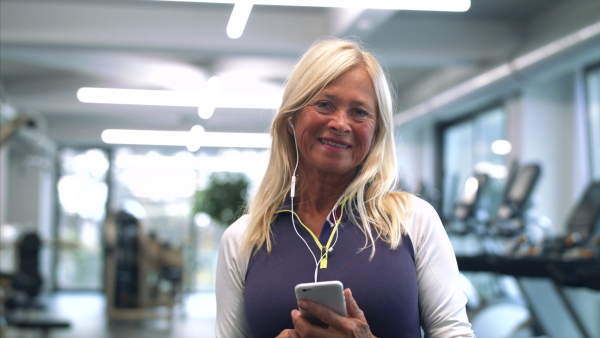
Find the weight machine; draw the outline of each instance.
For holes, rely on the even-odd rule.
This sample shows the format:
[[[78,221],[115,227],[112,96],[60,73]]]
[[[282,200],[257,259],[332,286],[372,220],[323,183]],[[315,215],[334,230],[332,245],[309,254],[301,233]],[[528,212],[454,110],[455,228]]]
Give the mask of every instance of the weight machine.
[[[175,248],[166,243],[160,243],[155,236],[145,234],[138,220],[130,214],[122,211],[114,215],[109,216],[106,224],[105,257],[105,291],[107,302],[107,316],[111,319],[125,319],[172,318],[173,308],[183,303],[182,287],[183,273],[183,259],[182,248]],[[169,311],[160,311],[165,308]]]

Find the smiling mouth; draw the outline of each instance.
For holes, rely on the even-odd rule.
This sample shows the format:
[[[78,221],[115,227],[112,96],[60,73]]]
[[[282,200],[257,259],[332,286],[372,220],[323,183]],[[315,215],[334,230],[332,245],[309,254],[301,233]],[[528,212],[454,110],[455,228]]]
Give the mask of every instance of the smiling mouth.
[[[320,138],[320,142],[327,145],[339,148],[344,149],[350,148],[350,145],[345,145],[329,141],[321,139]]]

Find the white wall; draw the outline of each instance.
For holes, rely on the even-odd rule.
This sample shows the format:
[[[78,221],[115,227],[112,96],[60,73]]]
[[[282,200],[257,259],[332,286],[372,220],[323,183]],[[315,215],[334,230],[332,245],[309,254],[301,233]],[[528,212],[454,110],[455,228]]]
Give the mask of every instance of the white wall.
[[[433,129],[428,126],[424,126],[420,129],[418,125],[411,128],[407,128],[401,127],[396,130],[397,157],[401,180],[405,183],[407,189],[412,191],[420,181],[424,181],[432,185],[434,179],[435,169],[433,162],[435,157],[434,150],[434,138]]]
[[[10,162],[9,162],[7,175],[8,179],[7,186],[8,193],[6,202],[7,206],[5,218],[8,223],[13,224],[23,229],[37,230],[40,216],[40,186],[41,178],[39,169],[27,165],[27,153],[24,152],[22,147],[14,147],[14,144],[10,144],[9,155]]]
[[[535,195],[535,205],[539,212],[549,217],[558,233],[564,233],[567,219],[581,190],[583,178],[575,174],[577,168],[587,166],[587,161],[577,149],[581,146],[581,136],[585,135],[584,130],[578,130],[576,102],[575,97],[576,77],[572,74],[567,74],[556,79],[535,84],[523,88],[521,99],[521,119],[519,123],[521,143],[519,151],[521,162],[536,162],[542,164],[542,177]]]

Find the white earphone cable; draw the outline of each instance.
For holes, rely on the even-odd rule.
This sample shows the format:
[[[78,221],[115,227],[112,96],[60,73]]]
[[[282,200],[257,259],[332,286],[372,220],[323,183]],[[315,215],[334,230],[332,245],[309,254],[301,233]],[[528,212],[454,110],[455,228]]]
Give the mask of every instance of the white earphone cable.
[[[318,262],[314,253],[306,241],[299,233],[295,224],[294,200],[295,194],[296,174],[299,162],[299,152],[296,138],[295,129],[293,125],[289,119],[290,124],[293,131],[294,142],[296,151],[296,162],[294,170],[292,176],[291,181],[292,179],[290,195],[291,201],[291,218],[294,229],[298,236],[305,244],[311,253],[316,264],[318,265]]]
[[[295,129],[290,119],[289,121],[292,128],[296,152],[296,161],[291,181],[290,200],[291,198],[291,218],[294,229],[299,238],[303,241],[313,257],[316,266],[315,270],[314,277],[315,282],[317,282],[319,265],[320,263],[327,254],[333,250],[333,248],[337,242],[339,235],[337,230],[336,235],[334,242],[329,249],[326,249],[324,253],[322,253],[318,261],[313,251],[307,242],[300,234],[297,229],[295,222],[294,201],[295,194],[296,174],[299,163],[299,152],[296,138]],[[331,213],[333,214],[334,224],[338,222],[335,216],[335,206]]]

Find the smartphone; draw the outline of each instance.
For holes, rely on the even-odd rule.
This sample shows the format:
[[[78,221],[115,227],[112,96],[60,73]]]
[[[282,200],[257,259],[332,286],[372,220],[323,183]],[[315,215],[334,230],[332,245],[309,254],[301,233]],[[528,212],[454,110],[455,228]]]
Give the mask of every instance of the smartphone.
[[[323,281],[325,282],[306,283],[298,284],[295,288],[295,292],[297,300],[308,300],[320,304],[329,308],[338,314],[343,316],[347,316],[346,305],[343,290],[343,284],[339,281]],[[300,309],[301,314],[310,322],[315,325],[326,326],[324,323],[312,315]]]

